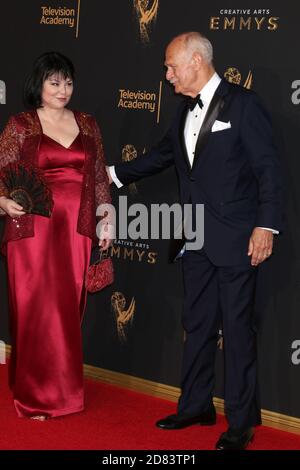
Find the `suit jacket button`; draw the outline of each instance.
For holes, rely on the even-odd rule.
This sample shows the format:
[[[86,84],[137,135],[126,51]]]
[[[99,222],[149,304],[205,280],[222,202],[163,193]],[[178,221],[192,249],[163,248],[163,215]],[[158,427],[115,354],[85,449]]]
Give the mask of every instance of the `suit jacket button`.
[[[195,181],[195,178],[194,177],[190,177],[190,181],[193,182]]]

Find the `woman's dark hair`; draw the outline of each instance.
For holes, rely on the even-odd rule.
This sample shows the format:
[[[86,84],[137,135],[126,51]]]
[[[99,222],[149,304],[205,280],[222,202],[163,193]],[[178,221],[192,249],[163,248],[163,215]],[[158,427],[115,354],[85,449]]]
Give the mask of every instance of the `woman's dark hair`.
[[[27,108],[39,108],[42,104],[42,98],[41,98],[43,83],[48,77],[54,74],[62,75],[65,79],[69,78],[74,80],[75,71],[72,62],[64,55],[58,52],[46,52],[37,58],[33,65],[33,69],[24,86],[24,103]]]

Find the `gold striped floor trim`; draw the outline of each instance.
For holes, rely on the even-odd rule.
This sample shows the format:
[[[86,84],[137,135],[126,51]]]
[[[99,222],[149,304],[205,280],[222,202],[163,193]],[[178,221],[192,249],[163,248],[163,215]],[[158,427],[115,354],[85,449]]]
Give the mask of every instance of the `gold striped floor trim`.
[[[88,365],[84,365],[84,370],[85,376],[99,381],[146,394],[171,401],[177,402],[180,392],[179,388],[147,380],[121,373],[100,368]],[[300,419],[262,409],[262,424],[269,427],[274,428],[293,433],[300,434]],[[218,413],[224,414],[224,401],[218,398],[214,398],[214,402]],[[10,355],[11,347],[6,344],[6,351],[8,357]]]
[[[121,373],[86,365],[85,364],[84,369],[86,376],[100,381],[106,383],[154,396],[172,401],[177,402],[180,393],[180,389],[175,387],[147,380]],[[262,409],[262,424],[269,427],[274,428],[293,433],[300,434],[300,419]],[[224,414],[224,401],[218,398],[214,398],[214,402],[218,413]]]

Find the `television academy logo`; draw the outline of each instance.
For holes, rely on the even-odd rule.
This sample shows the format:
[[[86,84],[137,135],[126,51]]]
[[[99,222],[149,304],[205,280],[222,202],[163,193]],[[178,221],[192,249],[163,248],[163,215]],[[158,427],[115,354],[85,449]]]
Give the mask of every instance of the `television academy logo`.
[[[75,29],[75,35],[77,39],[79,32],[79,26],[80,4],[81,0],[73,0],[73,4],[71,8],[67,8],[66,6],[61,6],[60,2],[53,2],[57,5],[41,5],[41,11],[40,24],[47,26],[59,26],[66,27],[69,29]]]
[[[294,350],[291,356],[291,361],[293,365],[299,365],[300,363],[300,340],[294,340],[291,345],[291,349]]]
[[[114,312],[118,336],[121,341],[127,341],[127,336],[126,331],[128,327],[132,322],[135,314],[135,300],[133,296],[128,308],[126,310],[126,299],[123,293],[119,292],[114,292],[111,297],[111,306]]]
[[[146,43],[150,41],[149,31],[152,24],[156,21],[157,17],[158,10],[159,4],[159,0],[134,0],[134,7],[136,14],[138,18],[140,31],[140,36],[143,43]]]
[[[148,111],[152,113],[155,112],[156,108],[157,94],[153,92],[149,92],[145,90],[140,92],[140,90],[136,91],[127,89],[119,89],[119,95],[118,108],[121,108],[137,110],[144,110]]]
[[[6,85],[4,81],[2,80],[0,80],[0,104],[6,104]]]
[[[233,67],[229,67],[225,72],[224,74],[224,78],[230,83],[240,85],[242,80],[242,76],[240,72],[237,68]],[[244,88],[251,89],[253,81],[253,75],[251,71],[252,70],[249,70],[248,74],[243,84],[242,85]]]
[[[159,123],[160,119],[161,100],[162,92],[162,80],[159,83],[159,88],[157,93],[152,91],[142,90],[132,90],[123,88],[119,88],[118,92],[119,96],[117,106],[117,108],[122,108],[126,110],[141,111],[147,111],[156,115],[156,122]]]

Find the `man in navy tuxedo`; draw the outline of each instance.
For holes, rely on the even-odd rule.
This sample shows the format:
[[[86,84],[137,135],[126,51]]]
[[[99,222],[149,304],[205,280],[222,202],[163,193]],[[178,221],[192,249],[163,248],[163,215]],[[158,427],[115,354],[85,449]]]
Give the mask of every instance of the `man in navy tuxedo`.
[[[227,82],[219,77],[212,64],[213,52],[211,43],[199,33],[188,32],[174,38],[165,50],[166,79],[174,86],[175,92],[186,96],[168,132],[159,144],[146,154],[130,162],[110,167],[110,175],[118,187],[156,173],[174,164],[178,174],[182,204],[204,204],[204,247],[199,250],[186,250],[182,257],[185,291],[183,324],[186,334],[183,357],[182,388],[177,413],[155,423],[161,429],[179,429],[193,424],[212,425],[217,421],[212,398],[214,384],[214,370],[218,331],[221,323],[224,338],[225,386],[225,408],[229,426],[215,445],[218,450],[245,449],[254,436],[253,427],[261,422],[258,398],[256,337],[253,325],[253,313],[257,266],[272,255],[273,236],[281,230],[281,185],[278,159],[273,144],[270,120],[258,96],[253,92]]]

